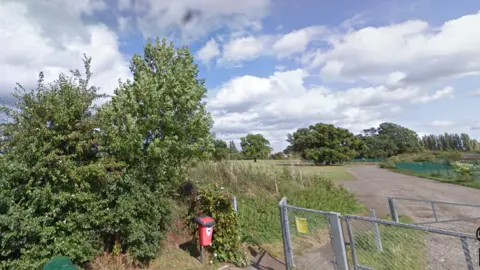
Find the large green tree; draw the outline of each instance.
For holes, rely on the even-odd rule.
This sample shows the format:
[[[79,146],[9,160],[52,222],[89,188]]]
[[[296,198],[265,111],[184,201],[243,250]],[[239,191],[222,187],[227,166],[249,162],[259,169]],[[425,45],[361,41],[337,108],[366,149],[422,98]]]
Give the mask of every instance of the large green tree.
[[[227,143],[224,141],[219,139],[215,139],[213,143],[214,144],[213,159],[217,161],[221,161],[226,159],[228,158],[230,153],[230,149],[227,147]]]
[[[329,124],[318,123],[307,128],[301,128],[292,134],[288,134],[288,138],[287,140],[290,144],[289,151],[300,153],[303,158],[313,160],[317,164],[334,164],[349,160],[358,155],[358,153],[365,150],[365,144],[357,137],[352,133],[346,129]]]
[[[77,264],[85,263],[104,251],[127,252],[140,261],[147,261],[158,254],[159,244],[169,225],[170,207],[168,197],[185,178],[186,166],[208,157],[214,149],[210,132],[212,121],[202,100],[206,92],[203,81],[197,77],[198,70],[187,48],[177,48],[158,39],[145,45],[143,55],[135,55],[130,65],[134,80],[122,83],[110,101],[97,111],[94,104],[98,96],[96,87],[89,86],[90,72],[90,59],[85,60],[86,78],[77,71],[70,76],[62,75],[53,83],[44,86],[41,74],[37,88],[31,91],[19,87],[17,108],[2,107],[12,121],[2,127],[2,133],[11,139],[1,145],[7,151],[0,158],[0,269],[38,269],[54,255],[71,256]]]
[[[244,157],[253,158],[255,162],[260,158],[261,159],[266,158],[272,150],[270,146],[270,142],[261,134],[249,134],[245,137],[241,137],[241,143],[242,153],[246,156]]]
[[[419,137],[415,131],[409,129],[393,123],[386,122],[381,124],[380,124],[378,128],[371,128],[363,130],[359,137],[367,145],[367,149],[360,154],[366,157],[388,157],[400,154],[409,153],[415,153],[422,150]]]

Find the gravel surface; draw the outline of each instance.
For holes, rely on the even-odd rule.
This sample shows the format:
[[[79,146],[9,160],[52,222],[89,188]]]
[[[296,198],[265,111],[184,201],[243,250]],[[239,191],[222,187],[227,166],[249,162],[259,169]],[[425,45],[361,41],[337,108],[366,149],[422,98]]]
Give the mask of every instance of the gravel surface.
[[[391,172],[372,166],[355,166],[349,171],[357,177],[357,181],[345,181],[341,184],[355,194],[357,199],[369,208],[374,208],[378,217],[382,218],[390,214],[386,197],[391,196],[417,199],[463,203],[480,205],[480,190],[470,188]],[[428,251],[428,269],[434,269],[445,270],[468,269],[463,252],[462,246],[459,238],[436,234],[428,233],[425,239]],[[430,203],[403,201],[396,201],[398,215],[405,215],[411,217],[417,222],[427,222],[435,220]],[[438,220],[444,220],[469,217],[480,217],[480,207],[457,206],[436,204],[435,208]],[[480,221],[438,223],[427,225],[433,227],[473,234],[480,225]],[[468,243],[471,254],[474,269],[480,269],[478,252],[480,247],[480,241],[469,239]]]

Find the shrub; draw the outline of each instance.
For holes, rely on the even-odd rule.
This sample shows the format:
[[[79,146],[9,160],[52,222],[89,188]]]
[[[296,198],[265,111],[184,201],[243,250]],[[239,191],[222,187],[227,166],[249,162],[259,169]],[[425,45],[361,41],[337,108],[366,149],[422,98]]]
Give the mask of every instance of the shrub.
[[[395,162],[391,160],[388,160],[379,164],[380,168],[391,169],[395,169],[396,167],[396,166]]]
[[[191,202],[186,224],[192,228],[194,239],[198,238],[198,230],[194,220],[195,216],[207,215],[213,218],[215,221],[212,246],[208,247],[209,251],[214,254],[215,260],[222,262],[231,262],[239,266],[246,266],[247,263],[246,258],[241,249],[241,245],[240,230],[236,214],[233,208],[232,201],[232,195],[223,188],[213,184],[209,184],[199,188],[198,193],[193,196]]]

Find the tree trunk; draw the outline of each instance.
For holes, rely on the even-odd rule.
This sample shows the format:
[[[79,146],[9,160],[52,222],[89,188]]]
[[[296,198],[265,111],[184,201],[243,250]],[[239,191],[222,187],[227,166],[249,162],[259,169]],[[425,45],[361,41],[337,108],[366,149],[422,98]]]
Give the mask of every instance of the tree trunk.
[[[255,156],[254,158],[254,162],[257,162],[257,158]]]

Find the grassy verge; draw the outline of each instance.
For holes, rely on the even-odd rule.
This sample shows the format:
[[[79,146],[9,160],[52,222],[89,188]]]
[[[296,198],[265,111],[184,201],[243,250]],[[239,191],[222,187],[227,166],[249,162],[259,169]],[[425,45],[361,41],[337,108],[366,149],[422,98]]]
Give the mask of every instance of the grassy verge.
[[[475,182],[459,181],[455,179],[449,178],[445,176],[433,173],[434,174],[424,174],[402,169],[391,169],[389,168],[390,171],[403,174],[429,179],[441,182],[459,185],[477,189],[480,189],[480,182]]]
[[[371,227],[371,223],[362,222],[363,227],[353,221],[353,227],[357,260],[360,265],[370,267],[379,270],[392,270],[411,269],[418,270],[426,268],[426,245],[424,240],[425,234],[423,231],[415,230],[393,226],[378,225],[382,243],[383,251],[380,251],[377,246],[374,235],[371,230],[368,230],[365,226]],[[404,217],[400,217],[401,223],[407,223],[411,220]],[[357,226],[364,230],[356,229]]]
[[[282,196],[287,196],[289,204],[301,207],[346,213],[356,213],[365,211],[363,206],[359,204],[352,194],[342,187],[337,185],[323,174],[303,171],[294,166],[276,166],[271,164],[259,162],[230,162],[216,163],[208,162],[191,169],[189,173],[190,179],[203,183],[215,182],[232,191],[237,196],[238,204],[238,216],[245,242],[269,246],[271,247],[281,245],[281,230],[278,203]],[[308,216],[309,229],[313,232],[318,229],[325,228],[326,223],[322,215]],[[303,217],[307,213],[299,212],[291,212],[291,230],[295,230],[295,217]]]
[[[255,166],[266,167],[281,169],[284,167],[287,167],[295,173],[302,173],[309,174],[314,173],[334,181],[347,180],[354,180],[357,178],[347,170],[353,165],[320,166],[315,166],[312,164],[304,161],[298,160],[259,160],[255,163],[249,160],[240,160],[238,161],[229,161],[229,163],[240,164],[248,166]]]

